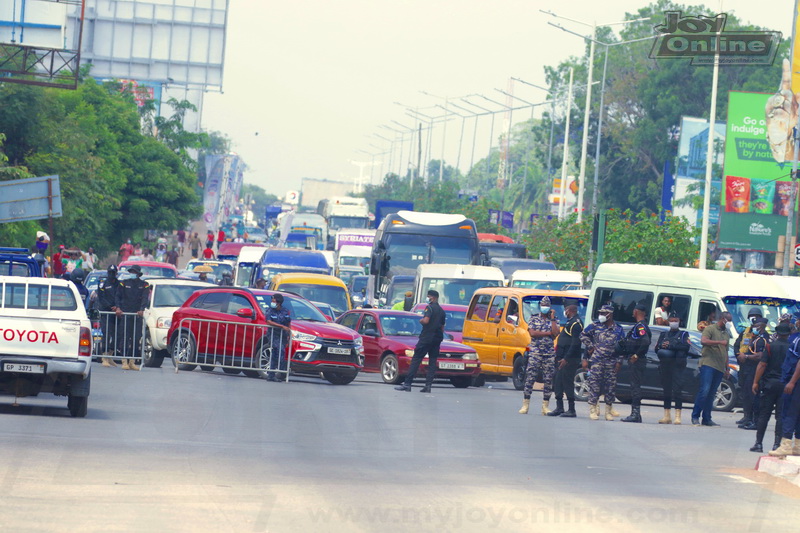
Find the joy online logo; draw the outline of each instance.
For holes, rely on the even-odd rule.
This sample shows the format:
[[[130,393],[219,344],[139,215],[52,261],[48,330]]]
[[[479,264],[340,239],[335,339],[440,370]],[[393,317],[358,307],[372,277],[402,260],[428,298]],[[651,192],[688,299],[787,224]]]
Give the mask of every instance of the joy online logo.
[[[649,56],[654,59],[692,57],[692,64],[710,65],[714,63],[715,55],[719,54],[719,65],[771,65],[776,55],[778,45],[781,41],[781,33],[776,31],[744,31],[724,32],[728,14],[722,13],[713,17],[703,16],[682,16],[681,11],[666,11],[665,16],[665,23],[655,26],[655,30],[662,34],[655,40]]]
[[[762,224],[757,222],[755,222],[749,225],[749,235],[767,236],[771,236],[772,232],[772,228],[766,227]]]

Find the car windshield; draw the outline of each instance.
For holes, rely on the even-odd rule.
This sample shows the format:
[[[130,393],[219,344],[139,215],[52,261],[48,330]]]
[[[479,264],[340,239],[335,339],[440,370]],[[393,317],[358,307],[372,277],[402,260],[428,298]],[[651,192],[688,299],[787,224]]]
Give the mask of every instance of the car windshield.
[[[391,336],[419,336],[422,330],[422,326],[419,321],[419,316],[397,315],[385,315],[380,317],[380,320],[384,335]]]
[[[196,261],[191,261],[186,265],[186,270],[190,271],[194,271],[195,268],[199,266],[204,265],[212,268],[214,274],[217,279],[221,279],[224,272],[228,272],[233,276],[233,266],[227,263],[218,262]]]
[[[154,288],[153,307],[179,307],[196,291],[205,288],[204,286],[184,285],[165,285],[159,284]]]
[[[431,263],[450,264],[463,264],[468,265],[472,263],[471,241],[467,238],[436,236],[429,236],[406,234],[392,234],[387,237],[386,249],[390,264],[390,270],[397,271],[397,267],[412,270],[421,264]]]
[[[786,313],[792,314],[795,310],[796,302],[793,300],[778,298],[742,297],[726,297],[722,299],[727,309],[733,316],[733,323],[739,332],[743,331],[750,323],[748,316],[751,309],[756,308],[761,312],[762,316],[768,319],[769,323],[769,328],[773,331],[777,325],[780,315]]]
[[[364,272],[362,271],[358,271],[340,270],[338,277],[346,284],[350,284],[349,283],[353,276],[360,275]]]
[[[565,290],[575,290],[580,289],[580,283],[575,281],[545,281],[523,280],[515,280],[512,286],[522,288],[531,289],[560,291]]]
[[[156,277],[173,278],[177,277],[176,272],[174,269],[167,267],[163,267],[143,265],[138,265],[141,269],[143,277]],[[124,271],[127,272],[130,266],[120,267],[120,271]]]
[[[468,305],[471,300],[474,293],[479,289],[485,287],[498,287],[502,285],[502,280],[496,280],[462,279],[442,278],[424,278],[421,285],[421,294],[426,294],[430,290],[436,290],[440,295],[439,304]]]
[[[550,296],[551,303],[550,307],[554,312],[557,320],[562,324],[566,323],[566,319],[564,316],[564,307],[570,305],[576,305],[578,308],[578,315],[582,322],[585,322],[586,308],[587,299],[581,298],[572,298],[557,296]],[[540,302],[544,295],[532,295],[523,297],[523,317],[526,324],[529,323],[531,317],[535,314],[540,314]]]
[[[466,311],[451,311],[445,310],[446,321],[445,322],[445,331],[462,332],[463,330],[463,326],[466,315]]]
[[[95,290],[104,282],[107,277],[106,273],[101,274],[89,274],[86,279],[84,283],[85,286],[90,292]]]
[[[323,285],[300,283],[280,284],[280,290],[297,294],[309,300],[323,302],[329,304],[337,315],[341,314],[348,310],[347,292],[344,288],[330,285]]]
[[[238,264],[237,269],[236,277],[234,283],[237,286],[245,287],[249,286],[250,280],[254,266],[251,262],[251,264]]]
[[[366,217],[338,216],[329,216],[329,227],[333,229],[347,228],[360,229],[367,229],[369,224],[369,219]]]
[[[309,302],[297,298],[293,298],[289,296],[284,296],[284,301],[283,305],[289,312],[291,320],[302,320],[322,322],[328,322],[324,315],[315,307]],[[272,296],[270,295],[256,294],[255,298],[262,310],[266,313],[269,309]]]
[[[414,283],[412,279],[409,281],[403,281],[392,284],[391,289],[387,297],[387,304],[392,305],[404,299],[406,291],[413,291],[413,287]]]
[[[352,280],[351,293],[360,293],[363,288],[364,290],[367,286],[368,276],[359,276]]]

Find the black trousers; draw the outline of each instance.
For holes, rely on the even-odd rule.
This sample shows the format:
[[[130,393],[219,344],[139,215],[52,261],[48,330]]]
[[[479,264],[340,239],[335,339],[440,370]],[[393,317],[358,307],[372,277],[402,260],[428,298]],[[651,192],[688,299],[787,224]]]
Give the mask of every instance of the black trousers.
[[[756,443],[763,443],[763,440],[769,420],[774,410],[776,419],[775,436],[775,444],[779,443],[782,433],[782,400],[784,385],[779,382],[760,390],[759,395],[757,418],[757,426]]]
[[[579,359],[572,360],[567,359],[564,367],[556,370],[554,381],[554,392],[557,405],[563,407],[563,402],[562,398],[565,393],[568,401],[568,409],[574,410],[575,402],[574,377],[581,363]],[[558,369],[558,363],[556,365]]]
[[[682,400],[683,386],[687,361],[686,357],[659,357],[660,364],[659,368],[660,374],[661,384],[663,391],[663,405],[664,409],[671,409],[673,402],[675,409],[682,410]]]
[[[116,329],[117,345],[117,355],[123,357],[141,357],[143,325],[143,317],[132,315],[125,315],[118,318]]]
[[[741,398],[745,421],[754,421],[754,405],[755,397],[752,391],[752,387],[755,375],[756,365],[741,365],[738,377],[740,385]]]
[[[437,368],[437,363],[440,350],[440,345],[443,339],[436,339],[428,341],[421,341],[416,345],[407,376],[404,383],[407,387],[411,387],[420,365],[426,353],[429,358],[426,379],[426,386],[430,387],[433,381]]]
[[[637,407],[641,405],[642,396],[641,387],[646,367],[646,360],[645,356],[640,356],[635,363],[630,364],[631,378],[631,392],[632,406]]]

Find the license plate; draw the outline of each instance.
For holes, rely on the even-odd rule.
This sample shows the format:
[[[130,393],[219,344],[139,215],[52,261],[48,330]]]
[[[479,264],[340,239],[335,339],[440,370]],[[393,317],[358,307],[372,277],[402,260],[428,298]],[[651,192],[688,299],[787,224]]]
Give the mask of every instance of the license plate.
[[[347,348],[341,348],[329,347],[328,350],[327,350],[329,354],[340,355],[350,355],[351,351],[351,349]]]
[[[439,361],[437,366],[441,369],[446,370],[464,370],[465,366],[463,362]]]
[[[6,372],[33,373],[38,374],[44,374],[44,365],[32,365],[24,364],[8,363],[4,363],[3,370]]]

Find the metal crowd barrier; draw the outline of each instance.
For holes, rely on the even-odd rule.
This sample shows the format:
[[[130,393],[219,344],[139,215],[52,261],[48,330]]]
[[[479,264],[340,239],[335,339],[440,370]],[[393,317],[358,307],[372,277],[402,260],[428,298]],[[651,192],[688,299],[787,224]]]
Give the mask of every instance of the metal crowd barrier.
[[[114,359],[142,359],[145,342],[146,329],[143,318],[136,313],[124,313],[118,316],[114,311],[101,311],[98,320],[93,320],[93,357],[108,357]]]
[[[197,365],[203,370],[221,369],[228,374],[237,374],[241,372],[250,377],[267,377],[269,372],[281,376],[281,380],[288,381],[290,371],[289,358],[292,348],[291,333],[280,328],[268,325],[193,318],[183,318],[170,338],[170,350],[176,373],[180,370],[193,370]]]

